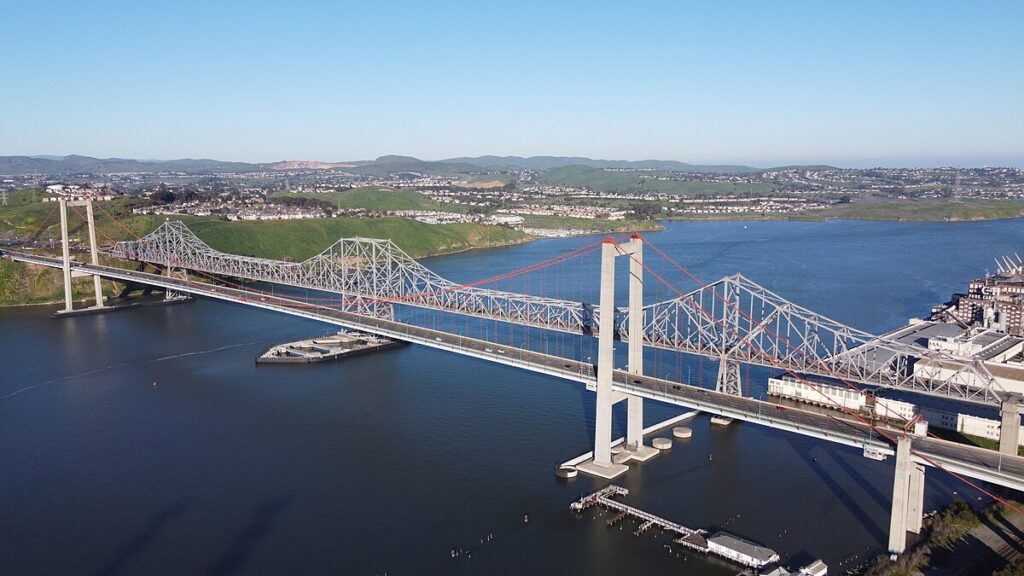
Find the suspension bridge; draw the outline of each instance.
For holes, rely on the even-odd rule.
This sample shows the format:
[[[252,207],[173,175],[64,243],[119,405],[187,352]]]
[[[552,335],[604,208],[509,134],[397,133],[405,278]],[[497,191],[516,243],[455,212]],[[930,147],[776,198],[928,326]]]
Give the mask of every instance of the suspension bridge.
[[[889,550],[898,553],[904,549],[906,532],[921,530],[925,465],[938,468],[985,492],[973,479],[1024,491],[1024,459],[1016,455],[1020,397],[1005,390],[980,362],[857,330],[800,306],[737,274],[706,284],[647,239],[637,235],[620,242],[608,238],[501,275],[469,283],[451,282],[414,260],[389,240],[345,237],[306,261],[290,262],[223,253],[210,247],[180,221],[167,221],[141,239],[112,243],[101,251],[96,236],[92,203],[61,200],[62,254],[58,257],[26,251],[5,250],[3,256],[15,261],[61,269],[65,284],[65,311],[72,311],[71,277],[93,277],[98,307],[103,307],[100,278],[163,288],[167,291],[209,297],[360,330],[585,384],[597,394],[593,459],[578,466],[581,471],[609,479],[624,473],[630,460],[646,460],[658,452],[643,444],[643,399],[652,399],[863,449],[866,453],[897,456]],[[743,365],[779,370],[805,381],[808,376],[828,377],[853,387],[886,388],[1001,407],[1004,424],[1000,451],[985,450],[879,425],[853,412],[825,413],[776,406],[744,395]],[[644,370],[645,350],[710,359],[716,368],[713,387],[696,384]],[[595,307],[579,294],[569,298],[528,294],[530,287],[542,292],[561,281],[558,270],[568,265],[593,268],[584,261],[600,256],[599,301]],[[71,259],[66,209],[85,205],[89,237],[88,263]],[[680,291],[644,259],[645,246],[699,286],[693,291]],[[625,450],[612,458],[612,405],[627,401]],[[628,306],[615,306],[616,260],[627,260]],[[645,278],[651,278],[671,297],[645,305]],[[616,369],[615,341],[627,343],[628,364]],[[519,290],[497,289],[503,284],[516,286]]]

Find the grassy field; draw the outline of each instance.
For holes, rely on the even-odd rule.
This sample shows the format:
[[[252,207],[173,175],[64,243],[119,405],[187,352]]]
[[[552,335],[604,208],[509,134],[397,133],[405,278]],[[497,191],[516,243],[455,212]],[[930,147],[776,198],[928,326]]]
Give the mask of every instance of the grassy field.
[[[783,214],[753,212],[716,215],[674,215],[667,219],[676,220],[780,220],[823,221],[831,219],[919,222],[932,221],[970,221],[1024,217],[1024,203],[1005,200],[966,199],[962,200],[942,199],[925,199],[921,200],[902,200],[866,203],[839,204],[826,209]]]
[[[858,220],[917,221],[964,221],[1024,217],[1024,203],[1007,200],[965,199],[921,199],[919,200],[899,200],[887,202],[839,204],[825,210],[804,213],[809,217],[815,219],[820,217]]]
[[[669,176],[668,172],[618,172],[583,166],[568,166],[550,170],[541,176],[539,181],[544,183],[583,187],[604,191],[646,191],[682,195],[705,195],[738,194],[749,192],[758,193],[766,193],[774,190],[774,185],[767,183],[741,183],[659,180],[658,176]]]
[[[194,232],[212,247],[225,252],[276,259],[303,260],[322,251],[342,237],[358,237],[389,238],[413,257],[450,253],[474,248],[507,245],[522,242],[528,239],[525,234],[505,227],[467,224],[430,225],[407,219],[387,217],[383,218],[349,218],[255,222],[198,221],[190,225]]]

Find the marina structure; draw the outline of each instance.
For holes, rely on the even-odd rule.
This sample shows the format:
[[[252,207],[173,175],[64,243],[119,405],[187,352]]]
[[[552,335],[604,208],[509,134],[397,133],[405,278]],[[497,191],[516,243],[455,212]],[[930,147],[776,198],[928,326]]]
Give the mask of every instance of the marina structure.
[[[709,536],[707,530],[691,528],[676,522],[665,519],[635,507],[628,505],[615,498],[628,495],[628,489],[615,485],[609,485],[570,504],[570,510],[581,513],[595,506],[616,512],[607,522],[607,526],[612,526],[628,518],[632,518],[641,522],[633,534],[639,536],[653,527],[675,535],[673,542],[687,549],[701,553],[715,555],[752,569],[766,569],[774,576],[785,574],[826,574],[827,568],[822,561],[817,560],[806,568],[812,568],[814,572],[791,572],[778,566],[781,558],[774,550],[720,530]]]

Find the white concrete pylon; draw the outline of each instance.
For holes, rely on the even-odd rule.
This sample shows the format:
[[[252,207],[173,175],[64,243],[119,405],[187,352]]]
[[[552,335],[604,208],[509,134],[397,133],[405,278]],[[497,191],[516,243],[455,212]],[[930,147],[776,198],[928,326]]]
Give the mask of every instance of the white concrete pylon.
[[[99,264],[97,238],[96,237],[95,222],[93,208],[93,202],[90,198],[86,203],[87,220],[90,244],[91,262],[94,266]],[[101,280],[100,275],[93,275],[96,302],[95,307],[100,308],[104,307]]]
[[[643,409],[642,398],[614,391],[613,387],[615,319],[615,259],[619,256],[630,256],[630,315],[628,327],[629,335],[639,335],[628,339],[629,373],[643,374],[643,284],[642,239],[635,235],[629,242],[618,244],[608,237],[602,244],[602,255],[598,334],[598,361],[596,385],[597,399],[596,404],[594,456],[592,461],[578,466],[581,471],[607,478],[615,478],[629,468],[620,462],[613,461],[611,451],[612,406],[623,399],[627,399],[627,432],[624,453],[615,458],[645,460],[657,454],[658,450],[643,445]]]
[[[59,204],[61,227],[62,249],[62,269],[65,300],[65,305],[64,312],[69,312],[73,311],[71,274],[69,241],[68,232],[67,200],[63,198],[59,198]]]
[[[910,436],[901,436],[897,441],[889,539],[889,551],[892,556],[896,556],[904,552],[906,547],[907,532],[920,533],[922,525],[922,516],[925,474],[923,465],[914,462],[911,455],[912,440]]]
[[[611,425],[613,398],[614,392],[612,388],[613,358],[613,345],[615,310],[614,304],[615,282],[615,258],[618,250],[611,238],[607,238],[602,244],[601,282],[600,289],[599,314],[598,354],[594,458],[593,463],[600,467],[611,468]]]
[[[628,244],[631,250],[629,268],[629,275],[628,358],[628,371],[633,374],[643,375],[644,327],[643,290],[644,269],[643,264],[643,239],[635,233]],[[627,425],[626,448],[635,452],[643,446],[643,400],[640,396],[629,395],[627,399]]]

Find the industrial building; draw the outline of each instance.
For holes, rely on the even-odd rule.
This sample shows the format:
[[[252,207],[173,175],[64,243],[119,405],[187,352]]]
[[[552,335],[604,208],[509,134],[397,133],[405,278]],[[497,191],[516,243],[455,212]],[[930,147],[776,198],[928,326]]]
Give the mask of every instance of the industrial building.
[[[844,386],[833,385],[804,379],[800,380],[787,376],[776,378],[770,378],[768,382],[768,394],[831,408],[861,411],[865,409],[866,399],[863,392]]]
[[[769,395],[838,410],[854,411],[897,422],[911,420],[919,413],[929,427],[955,431],[963,434],[998,441],[1000,437],[1001,421],[930,406],[919,406],[909,402],[879,397],[841,385],[808,380],[800,380],[787,376],[769,379],[768,390]],[[1020,445],[1024,445],[1024,426],[1021,426]]]
[[[1024,336],[1024,266],[1019,257],[1015,261],[1005,257],[1002,262],[996,261],[1000,268],[997,273],[969,282],[968,294],[956,296],[956,316],[966,323],[986,327],[1015,336]]]
[[[771,563],[780,561],[779,555],[772,549],[754,544],[741,538],[723,532],[719,532],[707,539],[708,551],[733,560],[743,565],[758,568],[763,567]]]

